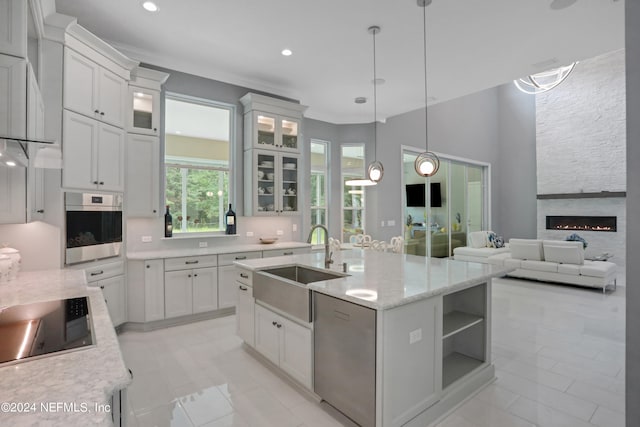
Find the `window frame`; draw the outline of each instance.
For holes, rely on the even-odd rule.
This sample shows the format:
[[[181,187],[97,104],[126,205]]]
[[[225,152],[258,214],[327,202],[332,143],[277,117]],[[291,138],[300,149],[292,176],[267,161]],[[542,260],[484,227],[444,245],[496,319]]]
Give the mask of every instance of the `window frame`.
[[[312,155],[311,146],[314,144],[320,145],[324,147],[324,167],[323,171],[324,177],[324,206],[315,206],[310,203],[313,199],[310,193],[309,199],[310,207],[309,215],[310,221],[310,227],[313,227],[316,223],[313,219],[313,212],[322,210],[324,213],[324,221],[323,225],[329,230],[330,221],[328,208],[329,204],[329,183],[330,175],[329,152],[330,142],[325,140],[316,139],[312,138],[310,141],[309,155],[310,159],[310,191],[313,192],[313,188],[311,188],[311,178],[314,174],[313,168],[311,165],[311,159]],[[316,242],[320,237],[320,233],[317,229],[312,237],[312,242]]]

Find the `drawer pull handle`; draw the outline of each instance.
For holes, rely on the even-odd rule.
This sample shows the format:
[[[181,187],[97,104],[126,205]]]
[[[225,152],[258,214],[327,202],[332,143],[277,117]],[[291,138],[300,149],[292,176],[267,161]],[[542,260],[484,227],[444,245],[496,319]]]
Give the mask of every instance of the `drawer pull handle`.
[[[39,213],[44,213],[44,209],[40,209],[35,212]]]
[[[243,286],[239,286],[239,289],[243,291],[247,291],[247,288]]]
[[[294,252],[292,251],[288,252],[284,252],[284,255],[293,255]]]
[[[104,289],[104,288],[103,284],[101,287],[100,285],[100,289]],[[106,301],[106,300],[105,299],[105,301]]]
[[[272,324],[273,326],[277,326],[277,322],[275,321],[273,321]]]
[[[281,328],[282,326],[282,325],[278,323],[276,326],[278,327],[276,328]]]
[[[189,265],[190,264],[198,264],[199,261],[197,260],[193,261],[185,261],[185,264]]]
[[[93,272],[89,275],[94,276],[100,275],[104,273],[103,270],[101,270],[97,272]]]
[[[146,268],[149,269],[150,267],[150,265],[146,265]]]
[[[246,274],[240,273],[240,277],[247,279],[249,278],[248,274]]]
[[[243,260],[247,258],[246,256],[237,256],[236,255],[235,260]]]

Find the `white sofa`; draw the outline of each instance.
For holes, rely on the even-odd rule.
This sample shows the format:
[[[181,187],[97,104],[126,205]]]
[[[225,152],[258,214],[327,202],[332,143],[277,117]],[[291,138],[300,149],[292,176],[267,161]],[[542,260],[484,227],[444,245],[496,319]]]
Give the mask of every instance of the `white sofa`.
[[[605,292],[608,285],[616,286],[617,267],[615,263],[604,261],[592,261],[584,259],[584,251],[582,242],[530,239],[509,239],[509,253],[498,254],[487,257],[487,262],[514,268],[516,269],[507,275],[513,277],[600,288]]]
[[[457,247],[453,249],[454,259],[456,260],[476,262],[485,263],[489,263],[489,257],[500,254],[509,253],[509,247],[494,248],[489,246],[488,237],[489,231],[479,231],[469,233],[467,241],[467,246]]]

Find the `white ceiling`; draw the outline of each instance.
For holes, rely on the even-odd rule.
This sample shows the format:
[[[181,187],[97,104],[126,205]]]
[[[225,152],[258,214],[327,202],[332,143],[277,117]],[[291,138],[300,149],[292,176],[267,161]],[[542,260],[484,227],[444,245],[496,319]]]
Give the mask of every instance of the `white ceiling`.
[[[152,15],[141,7],[142,0],[55,0],[58,12],[77,17],[80,24],[134,59],[153,64],[296,99],[309,107],[304,116],[336,123],[360,123],[373,121],[373,103],[358,105],[353,102],[357,96],[373,97],[373,39],[366,29],[372,25],[380,25],[381,31],[376,37],[377,74],[387,82],[378,87],[378,120],[424,107],[422,36],[422,10],[414,0],[273,0],[155,0],[161,10]],[[624,0],[503,0],[434,0],[427,8],[428,76],[430,104],[441,102],[501,84],[516,78],[624,47]],[[293,50],[293,56],[285,57],[279,53],[284,47]],[[570,5],[559,10],[554,7]]]

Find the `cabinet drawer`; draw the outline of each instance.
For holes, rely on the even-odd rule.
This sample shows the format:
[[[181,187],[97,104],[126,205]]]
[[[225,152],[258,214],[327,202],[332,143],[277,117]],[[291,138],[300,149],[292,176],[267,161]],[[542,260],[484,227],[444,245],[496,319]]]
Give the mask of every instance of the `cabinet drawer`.
[[[256,252],[239,252],[235,253],[223,254],[218,255],[219,259],[219,265],[232,265],[234,261],[251,259],[262,258],[262,252],[258,251]]]
[[[249,285],[247,286],[252,286],[252,278],[253,274],[252,271],[251,271],[237,267],[235,269],[234,276],[236,281],[242,284]]]
[[[304,247],[302,248],[295,248],[283,249],[267,250],[263,251],[263,258],[292,255],[311,253],[311,247]]]
[[[85,269],[86,279],[89,283],[125,274],[124,273],[124,264],[121,260],[120,262],[116,262],[102,265]]]
[[[173,271],[178,270],[198,268],[209,267],[213,267],[217,266],[217,255],[206,255],[204,256],[183,257],[175,258],[169,258],[165,260],[165,271]]]

